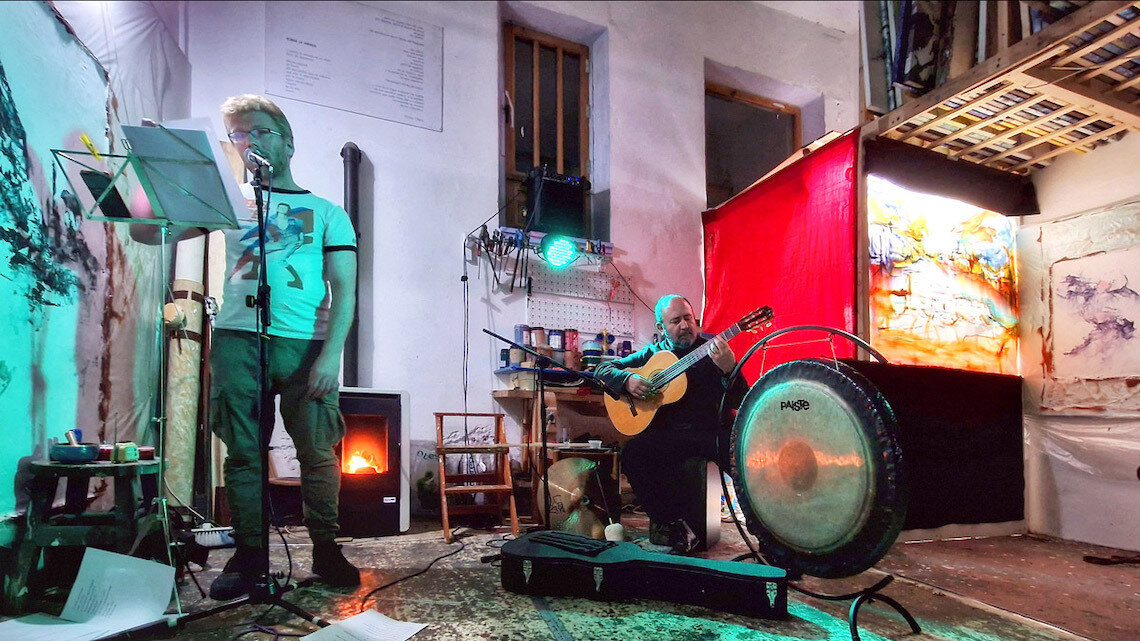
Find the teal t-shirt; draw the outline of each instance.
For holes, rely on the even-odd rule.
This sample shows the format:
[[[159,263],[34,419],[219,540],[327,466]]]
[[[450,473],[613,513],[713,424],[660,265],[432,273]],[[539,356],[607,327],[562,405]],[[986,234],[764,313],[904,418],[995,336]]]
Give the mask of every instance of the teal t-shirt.
[[[267,281],[270,288],[270,324],[266,332],[272,336],[303,339],[322,339],[326,337],[331,291],[323,276],[324,254],[330,251],[356,251],[356,235],[348,215],[343,208],[309,191],[276,190],[263,192],[263,198],[268,201],[266,221],[266,248]],[[246,184],[241,187],[248,209],[238,218],[239,228],[225,230],[226,268],[222,305],[215,321],[215,328],[249,331],[256,331],[256,310],[246,305],[247,296],[256,295],[260,263],[254,193],[252,185]]]

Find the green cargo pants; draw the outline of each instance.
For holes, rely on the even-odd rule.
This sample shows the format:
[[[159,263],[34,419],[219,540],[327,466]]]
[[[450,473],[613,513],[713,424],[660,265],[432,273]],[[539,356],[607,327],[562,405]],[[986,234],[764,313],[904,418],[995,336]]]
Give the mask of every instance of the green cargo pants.
[[[334,449],[345,433],[345,425],[339,410],[339,393],[335,390],[322,398],[310,401],[304,398],[309,372],[323,345],[323,341],[270,337],[267,342],[269,353],[269,380],[271,394],[280,396],[280,409],[285,429],[294,442],[301,471],[301,488],[305,523],[314,542],[330,541],[337,536],[338,497],[340,481],[340,465]],[[260,547],[262,530],[261,469],[259,429],[257,418],[258,336],[252,332],[218,329],[213,332],[210,361],[211,381],[211,423],[213,431],[227,446],[224,475],[235,541],[238,545]]]

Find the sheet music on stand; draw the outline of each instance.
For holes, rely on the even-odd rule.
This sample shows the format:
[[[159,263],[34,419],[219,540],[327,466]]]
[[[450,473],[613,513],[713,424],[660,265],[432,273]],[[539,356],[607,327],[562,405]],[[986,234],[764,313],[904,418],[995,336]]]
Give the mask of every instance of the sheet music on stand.
[[[86,151],[51,150],[72,188],[72,193],[84,216],[93,220],[222,229],[237,227],[237,213],[246,210],[245,202],[228,166],[218,140],[212,133],[207,118],[167,123],[172,126],[122,126],[123,142],[127,154],[101,154],[92,146]],[[150,204],[149,211],[138,211],[127,204],[136,202],[140,189]],[[125,200],[120,186],[128,194]]]

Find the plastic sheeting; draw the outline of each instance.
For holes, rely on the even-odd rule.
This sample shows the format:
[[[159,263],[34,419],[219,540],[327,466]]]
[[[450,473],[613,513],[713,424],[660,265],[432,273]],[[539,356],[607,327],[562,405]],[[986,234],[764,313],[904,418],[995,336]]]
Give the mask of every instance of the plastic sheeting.
[[[144,2],[111,2],[55,1],[54,5],[70,24],[76,34],[108,71],[115,99],[114,108],[120,122],[130,125],[140,125],[142,117],[160,121],[189,117],[190,93],[190,64],[160,16],[160,5],[174,3]]]
[[[855,220],[854,216],[857,136],[850,132],[704,214],[704,238],[706,294],[703,325],[707,331],[720,331],[761,305],[770,305],[775,313],[774,329],[800,325],[820,325],[853,332],[855,307]],[[833,355],[829,345],[781,348],[763,356],[764,368],[802,357]],[[730,343],[739,358],[761,336],[747,334]],[[756,354],[743,370],[747,381],[755,381],[761,373],[761,354]],[[842,339],[835,341],[835,356],[853,357],[854,345]],[[791,341],[806,340],[792,333]]]

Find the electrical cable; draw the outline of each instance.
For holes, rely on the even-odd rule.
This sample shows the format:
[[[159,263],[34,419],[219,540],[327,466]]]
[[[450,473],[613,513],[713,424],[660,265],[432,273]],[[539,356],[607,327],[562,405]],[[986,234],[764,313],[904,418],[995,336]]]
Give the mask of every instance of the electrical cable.
[[[375,588],[361,597],[360,608],[360,612],[363,612],[368,599],[378,592],[406,580],[423,574],[437,562],[443,559],[454,555],[465,549],[466,545],[458,536],[458,527],[452,533],[452,537],[460,543],[460,547],[448,553],[435,558],[426,566],[422,569],[410,574]]]
[[[609,261],[605,264],[612,266],[622,280],[626,285],[637,300],[650,311],[654,311],[653,307],[649,306],[637,293],[628,279],[624,275],[613,261]]]

